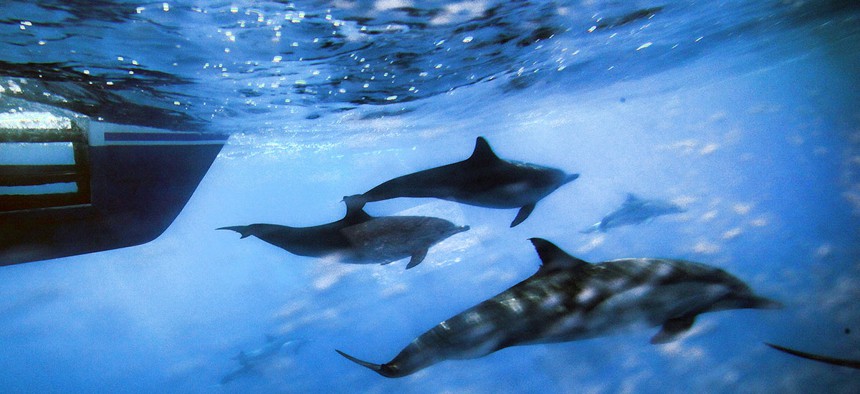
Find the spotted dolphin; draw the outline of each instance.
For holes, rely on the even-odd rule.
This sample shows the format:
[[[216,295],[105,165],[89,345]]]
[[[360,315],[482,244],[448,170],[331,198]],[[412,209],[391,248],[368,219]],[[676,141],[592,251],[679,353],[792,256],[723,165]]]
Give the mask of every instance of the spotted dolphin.
[[[528,217],[534,209],[537,202],[565,184],[578,178],[579,174],[567,174],[560,170],[532,164],[501,159],[494,153],[485,138],[478,136],[473,154],[466,160],[405,175],[384,182],[362,194],[348,197],[365,203],[401,197],[433,197],[477,206],[502,209],[519,208],[518,212],[510,227],[518,225]]]
[[[531,238],[542,263],[537,273],[499,294],[440,323],[414,340],[389,362],[379,365],[364,361],[337,350],[339,354],[386,377],[403,377],[444,360],[478,358],[507,347],[532,344],[564,342],[596,337],[646,326],[663,326],[650,342],[657,344],[673,341],[690,328],[698,315],[707,312],[731,309],[780,307],[777,302],[758,296],[742,281],[720,269],[697,263],[679,260],[637,258],[623,259],[591,264],[570,255],[545,239]]]
[[[619,208],[605,216],[598,222],[586,229],[581,231],[582,233],[601,232],[605,232],[611,228],[642,223],[649,221],[659,216],[686,212],[685,209],[673,203],[661,200],[647,199],[641,198],[632,193],[628,193],[625,201]]]
[[[338,262],[358,264],[387,264],[410,256],[406,269],[414,267],[423,261],[430,247],[455,234],[468,230],[470,226],[457,226],[446,220],[434,217],[414,216],[390,216],[374,217],[363,211],[363,202],[345,198],[347,213],[343,219],[331,223],[310,227],[293,227],[261,223],[244,226],[223,227],[218,229],[237,231],[243,239],[251,235],[296,255],[312,257],[334,257]]]
[[[242,351],[232,359],[238,361],[239,367],[223,376],[220,382],[223,385],[231,382],[245,375],[250,373],[264,364],[275,359],[281,354],[282,350],[289,349],[294,352],[308,340],[300,339],[292,339],[284,337],[277,337],[266,334],[266,343],[261,347],[248,352]]]

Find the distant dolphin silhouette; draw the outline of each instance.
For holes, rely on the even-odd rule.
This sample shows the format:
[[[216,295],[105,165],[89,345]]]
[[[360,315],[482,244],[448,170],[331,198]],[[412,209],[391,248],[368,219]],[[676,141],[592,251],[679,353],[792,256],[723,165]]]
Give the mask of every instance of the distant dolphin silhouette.
[[[603,219],[586,229],[581,231],[583,233],[600,232],[604,232],[612,228],[627,225],[631,225],[649,221],[658,216],[666,215],[685,212],[685,210],[679,206],[669,202],[658,200],[643,199],[629,192],[625,201],[618,209],[606,215]]]
[[[860,369],[860,360],[854,360],[837,358],[805,352],[769,343],[764,343],[768,346],[775,349],[798,357],[833,365],[847,367],[856,369]]]
[[[282,350],[289,347],[295,350],[307,340],[297,340],[281,337],[275,337],[270,335],[266,335],[266,343],[261,347],[248,352],[242,351],[231,359],[239,361],[240,367],[225,375],[220,382],[222,385],[230,382],[242,376],[250,373],[261,365],[278,356]]]
[[[422,262],[431,246],[454,234],[468,230],[470,226],[457,226],[446,220],[432,217],[414,216],[395,216],[373,217],[363,211],[363,202],[345,198],[347,212],[344,218],[338,221],[318,226],[298,228],[271,224],[253,224],[245,226],[237,226],[223,227],[218,229],[237,231],[243,239],[252,235],[266,242],[298,255],[312,257],[335,257],[339,262],[358,264],[370,264],[374,263],[387,264],[407,257],[411,257],[406,269],[412,268]]]
[[[730,309],[779,307],[778,303],[755,295],[746,284],[723,270],[692,262],[662,259],[624,259],[591,264],[570,255],[548,241],[538,238],[531,238],[543,264],[537,273],[496,296],[444,321],[415,339],[387,364],[375,364],[360,360],[338,350],[339,354],[386,377],[402,377],[444,360],[477,358],[510,346],[571,341],[602,336],[618,331],[637,327],[662,325],[661,330],[651,339],[651,343],[665,343],[674,340],[693,325],[696,316],[702,313]]]
[[[362,194],[347,197],[357,201],[370,202],[402,197],[433,197],[477,206],[493,208],[521,208],[511,224],[512,228],[526,219],[534,209],[537,202],[561,186],[578,178],[579,174],[566,174],[560,170],[531,164],[500,159],[492,150],[487,141],[482,137],[478,137],[474,151],[468,159],[451,164],[433,168],[398,177],[385,182]]]

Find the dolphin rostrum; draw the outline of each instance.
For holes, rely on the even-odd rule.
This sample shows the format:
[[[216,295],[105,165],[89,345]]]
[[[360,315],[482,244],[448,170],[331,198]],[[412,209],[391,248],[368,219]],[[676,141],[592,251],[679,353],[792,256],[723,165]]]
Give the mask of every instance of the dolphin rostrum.
[[[393,216],[373,217],[363,210],[363,202],[345,198],[347,213],[343,219],[331,223],[310,227],[293,227],[261,223],[244,226],[223,227],[218,229],[237,231],[243,239],[252,235],[264,241],[297,255],[312,257],[335,257],[339,262],[356,264],[389,263],[411,256],[407,269],[414,267],[423,261],[430,247],[455,234],[468,230],[470,226],[457,226],[446,220],[434,217],[414,216]]]
[[[511,224],[512,228],[526,219],[534,209],[537,202],[565,184],[578,178],[579,174],[567,174],[560,170],[527,163],[505,160],[498,157],[483,137],[478,137],[472,155],[466,160],[409,174],[389,180],[362,194],[347,197],[356,200],[366,202],[385,200],[400,197],[433,197],[477,206],[493,208],[519,208],[519,212]]]
[[[697,263],[679,260],[638,258],[614,260],[593,265],[570,255],[545,239],[531,238],[543,264],[534,275],[499,294],[442,322],[415,339],[388,363],[376,364],[360,360],[338,350],[341,355],[386,377],[402,377],[444,360],[478,358],[510,346],[573,341],[600,336],[644,326],[663,326],[650,342],[663,343],[673,341],[692,326],[697,315],[707,312],[731,309],[779,307],[779,303],[758,296],[742,281],[720,269]]]
[[[628,192],[625,202],[619,208],[605,216],[598,222],[586,229],[581,231],[582,233],[601,232],[605,232],[611,228],[642,223],[649,221],[658,216],[680,213],[686,212],[683,208],[670,202],[659,200],[644,199]]]

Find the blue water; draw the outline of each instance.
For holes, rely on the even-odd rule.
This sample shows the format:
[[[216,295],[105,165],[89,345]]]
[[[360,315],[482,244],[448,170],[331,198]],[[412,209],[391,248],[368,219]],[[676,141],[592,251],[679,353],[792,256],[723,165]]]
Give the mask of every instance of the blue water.
[[[800,359],[766,348],[765,341],[841,358],[860,359],[860,72],[860,9],[851,1],[692,1],[483,1],[479,2],[387,0],[372,1],[220,2],[32,1],[5,1],[0,10],[0,110],[10,114],[28,103],[74,111],[109,122],[231,133],[231,138],[181,214],[160,238],[142,246],[0,268],[0,389],[5,392],[471,392],[663,393],[668,392],[860,392],[858,371]],[[737,310],[704,314],[684,338],[668,345],[649,345],[654,328],[576,342],[507,348],[483,358],[442,362],[403,379],[385,379],[338,356],[336,348],[375,362],[388,361],[410,341],[434,325],[532,275],[540,264],[528,237],[545,237],[579,258],[595,262],[626,257],[684,258],[723,268],[747,282],[756,292],[786,304],[782,310]],[[388,265],[349,265],[292,255],[270,245],[214,228],[259,222],[308,227],[342,218],[342,196],[358,193],[392,177],[465,159],[479,134],[487,138],[499,156],[580,173],[581,177],[545,198],[525,223],[508,229],[516,211],[488,209],[429,199],[399,199],[367,205],[371,215],[434,215],[471,228],[434,246],[422,264],[406,272],[404,261]],[[592,235],[579,232],[619,206],[629,192],[679,203],[687,212]],[[267,335],[298,341],[222,384],[223,379],[241,366],[232,356],[264,347]]]

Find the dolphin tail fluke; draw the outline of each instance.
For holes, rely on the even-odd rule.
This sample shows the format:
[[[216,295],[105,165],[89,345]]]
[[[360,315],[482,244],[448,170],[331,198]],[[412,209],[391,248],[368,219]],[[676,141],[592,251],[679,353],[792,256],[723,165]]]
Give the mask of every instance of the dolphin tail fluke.
[[[532,203],[524,206],[520,209],[517,215],[513,221],[510,226],[512,228],[525,221],[535,208],[536,204]]]
[[[805,352],[770,343],[765,342],[766,345],[774,349],[799,357],[838,366],[842,366],[856,369],[860,369],[860,360],[843,359]]]
[[[229,227],[225,227],[217,228],[217,230],[231,230],[236,232],[240,234],[240,239],[243,239],[251,235],[250,228],[252,226],[227,226]]]
[[[354,357],[341,351],[336,349],[336,352],[342,356],[355,363],[365,367],[374,371],[378,373],[383,376],[387,376],[384,373],[383,366],[379,364],[376,364],[364,361]]]

